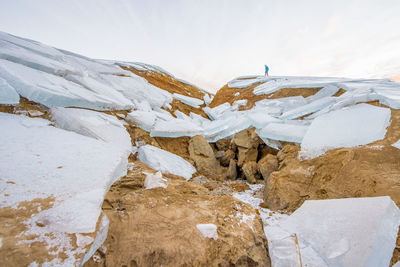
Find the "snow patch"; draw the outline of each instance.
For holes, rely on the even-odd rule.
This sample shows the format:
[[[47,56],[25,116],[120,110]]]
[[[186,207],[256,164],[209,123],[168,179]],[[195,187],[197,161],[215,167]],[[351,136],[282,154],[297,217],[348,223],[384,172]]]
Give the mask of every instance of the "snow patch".
[[[197,224],[196,226],[197,228],[205,238],[211,238],[215,240],[219,239],[218,238],[217,227],[215,224]]]

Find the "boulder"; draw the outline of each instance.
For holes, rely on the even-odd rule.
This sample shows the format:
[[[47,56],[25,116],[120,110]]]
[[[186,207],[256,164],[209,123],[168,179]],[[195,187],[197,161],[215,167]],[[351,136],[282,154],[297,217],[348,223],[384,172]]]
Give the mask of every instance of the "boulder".
[[[278,161],[276,156],[271,154],[268,154],[262,158],[257,164],[257,166],[259,173],[263,176],[264,180],[267,180],[272,172],[276,171],[278,168]]]
[[[246,148],[257,148],[259,144],[260,144],[264,143],[262,141],[255,132],[254,128],[250,128],[252,129],[247,129],[242,131],[238,133],[233,137],[232,142],[233,143],[239,147]]]
[[[218,164],[216,159],[212,148],[203,136],[193,136],[189,142],[189,148],[188,146],[190,158],[194,161],[197,171],[204,175],[211,177],[216,177],[217,175]]]
[[[257,163],[254,161],[250,161],[243,164],[242,169],[244,175],[249,183],[252,184],[256,183],[256,179],[259,178],[259,174],[257,172]]]
[[[227,150],[224,155],[224,156],[220,158],[220,161],[221,165],[226,166],[228,166],[229,165],[231,160],[235,158],[235,152],[231,150]]]
[[[236,160],[232,159],[231,158],[229,165],[226,176],[227,179],[235,180],[237,177],[237,164]]]
[[[256,161],[258,156],[258,152],[257,148],[250,148],[238,147],[238,166],[241,167],[242,167],[245,162],[254,161]]]
[[[95,260],[108,266],[233,266],[270,266],[267,243],[265,236],[261,219],[254,208],[230,196],[211,196],[209,190],[196,183],[175,178],[167,178],[168,188],[157,188],[146,190],[126,190],[124,184],[130,177],[125,177],[113,185],[105,198],[104,210],[110,220],[108,236],[103,246],[108,249],[102,254],[97,253]],[[214,224],[216,228],[216,235],[210,238],[198,229],[198,224]],[[131,178],[136,181],[145,179],[138,177],[143,175],[141,170]],[[87,266],[106,266],[97,264],[91,259]]]

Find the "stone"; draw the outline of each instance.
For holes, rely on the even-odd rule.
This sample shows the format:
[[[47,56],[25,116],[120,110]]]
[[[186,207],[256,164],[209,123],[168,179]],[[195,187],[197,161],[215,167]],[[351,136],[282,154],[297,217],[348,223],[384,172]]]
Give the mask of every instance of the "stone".
[[[268,154],[262,158],[257,164],[258,170],[261,174],[265,181],[266,180],[267,180],[272,172],[276,171],[278,168],[278,161],[276,156],[271,154]]]
[[[236,160],[232,159],[230,159],[230,161],[226,176],[227,179],[235,180],[237,177],[237,164]]]
[[[239,147],[248,148],[257,148],[259,144],[263,143],[262,141],[255,132],[253,128],[251,129],[247,129],[242,131],[238,133],[233,137],[232,142],[233,143]]]
[[[220,150],[215,153],[215,157],[218,159],[222,158],[225,154],[226,152],[222,150]]]
[[[195,166],[198,172],[204,175],[211,177],[215,177],[218,175],[217,172],[218,164],[216,159],[212,148],[204,137],[199,135],[193,137],[189,142],[189,148],[188,146],[190,158],[195,162]]]
[[[250,184],[255,184],[257,179],[258,177],[259,179],[259,175],[257,172],[257,163],[254,161],[251,161],[244,163],[242,169],[243,173],[247,180]]]
[[[221,139],[216,142],[216,145],[219,151],[220,150],[225,151],[229,149],[231,141],[230,139]]]
[[[239,167],[243,166],[244,163],[250,161],[256,161],[258,156],[258,152],[257,148],[248,148],[238,147],[238,165]]]
[[[221,165],[226,166],[228,166],[230,163],[231,159],[234,159],[235,157],[235,152],[231,150],[227,150],[224,155],[224,156],[220,158],[220,161]]]

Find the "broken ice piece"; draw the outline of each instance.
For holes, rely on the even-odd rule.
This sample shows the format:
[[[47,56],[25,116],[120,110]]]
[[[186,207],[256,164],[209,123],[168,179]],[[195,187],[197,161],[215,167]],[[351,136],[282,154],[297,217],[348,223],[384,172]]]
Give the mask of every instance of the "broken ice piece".
[[[197,224],[196,226],[197,228],[205,238],[211,238],[215,240],[219,239],[218,238],[217,227],[215,224]]]

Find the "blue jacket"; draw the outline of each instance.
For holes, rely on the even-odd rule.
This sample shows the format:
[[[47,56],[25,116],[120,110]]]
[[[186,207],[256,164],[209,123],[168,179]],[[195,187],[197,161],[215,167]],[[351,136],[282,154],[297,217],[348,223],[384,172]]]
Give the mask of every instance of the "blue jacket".
[[[269,71],[269,67],[267,66],[265,66],[265,71]]]

